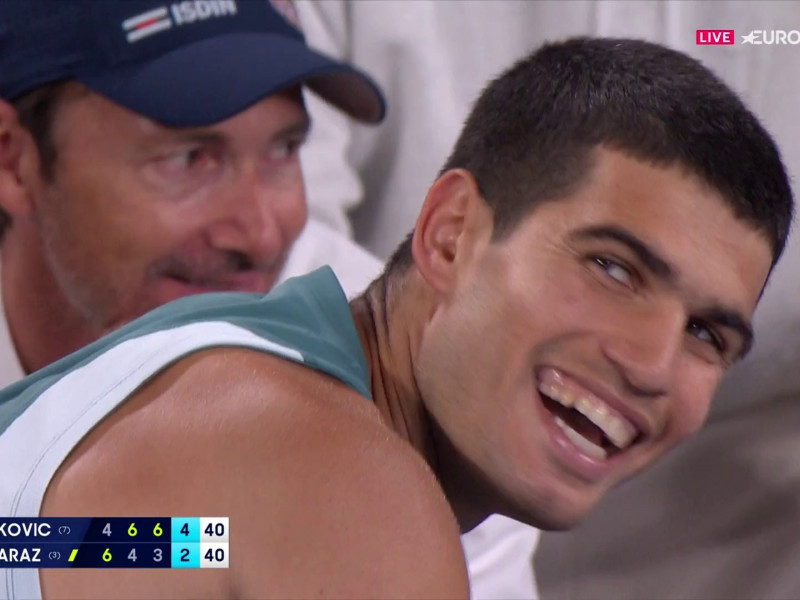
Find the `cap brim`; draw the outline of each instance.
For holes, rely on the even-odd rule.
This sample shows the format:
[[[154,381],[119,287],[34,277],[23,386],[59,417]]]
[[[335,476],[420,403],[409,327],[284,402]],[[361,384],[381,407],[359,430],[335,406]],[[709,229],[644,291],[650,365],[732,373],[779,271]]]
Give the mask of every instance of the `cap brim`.
[[[164,54],[150,61],[110,69],[103,72],[80,75],[76,78],[95,91],[132,110],[164,124],[179,127],[201,126],[221,121],[240,112],[259,100],[295,84],[304,84],[324,99],[358,120],[373,123],[381,121],[385,113],[385,102],[377,85],[365,74],[349,65],[335,61],[310,49],[301,42],[280,35],[255,33],[232,33],[195,42]]]

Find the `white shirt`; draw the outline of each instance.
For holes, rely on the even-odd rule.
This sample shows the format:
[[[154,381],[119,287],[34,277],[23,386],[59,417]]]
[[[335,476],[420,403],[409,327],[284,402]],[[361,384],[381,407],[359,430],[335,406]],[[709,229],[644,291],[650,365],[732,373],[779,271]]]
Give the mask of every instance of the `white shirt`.
[[[330,265],[348,297],[351,298],[365,290],[369,284],[382,273],[383,263],[366,250],[319,220],[311,218],[293,246],[279,281],[308,273],[324,265]]]

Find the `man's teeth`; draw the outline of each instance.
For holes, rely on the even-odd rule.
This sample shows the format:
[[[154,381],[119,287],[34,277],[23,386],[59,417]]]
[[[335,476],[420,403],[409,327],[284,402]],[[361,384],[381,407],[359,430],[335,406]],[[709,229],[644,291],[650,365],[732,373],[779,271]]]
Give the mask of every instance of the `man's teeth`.
[[[598,446],[573,429],[564,421],[559,416],[554,418],[556,424],[562,429],[570,441],[574,444],[583,452],[589,456],[598,460],[603,460],[607,458],[607,451],[603,448]]]
[[[582,414],[595,425],[602,430],[606,437],[619,449],[627,448],[636,436],[637,432],[636,428],[621,416],[616,413],[596,397],[584,393],[579,395],[576,391],[559,385],[549,384],[540,384],[539,391],[568,408],[573,408]]]

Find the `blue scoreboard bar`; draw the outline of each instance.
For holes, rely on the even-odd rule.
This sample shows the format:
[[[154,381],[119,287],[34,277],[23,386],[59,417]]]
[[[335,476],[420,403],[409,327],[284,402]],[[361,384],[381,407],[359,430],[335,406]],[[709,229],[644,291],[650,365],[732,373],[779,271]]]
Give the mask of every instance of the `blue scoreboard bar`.
[[[0,568],[229,568],[229,517],[220,517],[40,518],[0,518]]]

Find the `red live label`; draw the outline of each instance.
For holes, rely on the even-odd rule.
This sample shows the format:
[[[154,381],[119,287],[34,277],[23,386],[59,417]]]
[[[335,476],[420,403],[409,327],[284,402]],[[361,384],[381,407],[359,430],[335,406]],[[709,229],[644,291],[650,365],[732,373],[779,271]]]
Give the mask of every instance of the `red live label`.
[[[701,45],[713,45],[722,44],[733,45],[735,42],[734,30],[706,30],[700,29],[696,31],[696,44]]]

